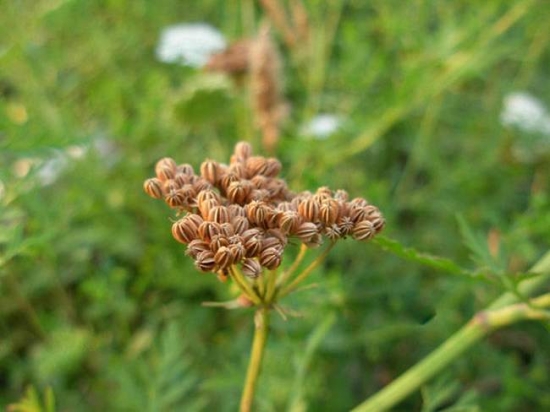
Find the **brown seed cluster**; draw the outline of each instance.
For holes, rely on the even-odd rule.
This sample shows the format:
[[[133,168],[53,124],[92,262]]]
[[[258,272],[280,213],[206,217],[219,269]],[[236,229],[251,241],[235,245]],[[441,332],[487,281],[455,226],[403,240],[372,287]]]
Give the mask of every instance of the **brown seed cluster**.
[[[156,176],[144,182],[144,191],[153,198],[163,199],[170,207],[186,214],[172,225],[172,234],[176,240],[187,245],[187,254],[193,258],[198,269],[205,272],[217,272],[223,276],[227,274],[232,265],[239,265],[244,275],[253,278],[259,277],[263,269],[275,270],[281,263],[284,249],[290,239],[297,239],[310,247],[319,246],[325,238],[333,241],[350,236],[358,240],[368,240],[383,229],[385,222],[379,210],[362,198],[348,199],[348,194],[342,190],[333,191],[326,187],[321,187],[314,193],[309,192],[295,193],[289,190],[285,181],[278,177],[281,170],[281,164],[278,159],[253,156],[251,145],[241,141],[236,147],[228,165],[207,159],[201,165],[198,175],[190,164],[178,164],[170,158],[164,158],[157,162],[155,169]]]

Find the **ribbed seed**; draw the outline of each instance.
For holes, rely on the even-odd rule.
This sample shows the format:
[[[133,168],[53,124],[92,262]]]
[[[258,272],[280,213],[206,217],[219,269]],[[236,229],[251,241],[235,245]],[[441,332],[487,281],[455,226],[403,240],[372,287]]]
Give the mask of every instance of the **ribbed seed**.
[[[150,178],[145,181],[143,187],[144,187],[144,191],[150,196],[157,199],[161,199],[163,197],[162,182],[157,178]]]
[[[357,223],[354,227],[352,232],[354,239],[359,240],[368,240],[374,236],[375,232],[374,226],[369,220],[364,220]]]
[[[242,263],[242,273],[249,278],[255,279],[259,277],[261,275],[262,269],[262,268],[259,262],[255,259],[249,258],[245,258]]]

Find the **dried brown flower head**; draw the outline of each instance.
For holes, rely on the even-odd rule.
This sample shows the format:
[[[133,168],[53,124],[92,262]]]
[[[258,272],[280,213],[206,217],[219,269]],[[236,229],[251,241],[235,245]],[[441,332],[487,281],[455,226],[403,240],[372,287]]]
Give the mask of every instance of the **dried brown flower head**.
[[[331,242],[350,236],[357,240],[369,240],[383,229],[385,221],[378,208],[361,197],[348,201],[348,194],[342,190],[333,191],[326,187],[321,187],[314,193],[309,192],[295,193],[289,190],[285,181],[278,177],[281,170],[281,162],[277,159],[253,155],[251,146],[245,142],[238,142],[228,165],[209,159],[200,164],[200,175],[196,174],[193,167],[188,164],[177,165],[173,159],[167,157],[160,160],[155,167],[155,176],[144,181],[144,191],[151,197],[163,200],[179,213],[184,211],[185,215],[172,224],[173,238],[187,246],[186,254],[192,258],[200,271],[217,273],[219,279],[224,280],[238,267],[247,278],[255,279],[262,275],[263,269],[273,270],[281,266],[286,246],[300,241],[308,247],[318,247],[325,239]]]

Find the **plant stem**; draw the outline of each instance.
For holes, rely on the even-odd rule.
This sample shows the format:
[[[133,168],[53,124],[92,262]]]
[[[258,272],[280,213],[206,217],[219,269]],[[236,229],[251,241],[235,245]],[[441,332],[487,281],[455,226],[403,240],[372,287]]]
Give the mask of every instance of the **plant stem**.
[[[300,283],[308,277],[310,273],[322,263],[336,242],[332,242],[315,260],[294,279],[290,284],[285,287],[277,294],[277,298],[282,298],[290,293],[296,289]]]
[[[487,311],[483,311],[474,316],[470,321],[429,355],[421,361],[383,389],[352,410],[352,412],[380,412],[390,408],[412,393],[479,340],[496,329],[521,320],[532,319],[548,319],[548,314],[524,303],[517,304],[517,299],[513,293],[505,293],[488,307]],[[532,267],[531,272],[541,273],[541,275],[523,282],[519,287],[521,294],[525,296],[530,295],[550,278],[550,252],[548,252]],[[547,294],[531,300],[530,304],[538,308],[550,306],[550,296]]]
[[[261,303],[261,299],[256,292],[244,277],[237,267],[234,265],[230,268],[229,272],[232,278],[235,282],[239,288],[254,304],[258,305]]]
[[[261,306],[257,311],[254,319],[255,327],[252,348],[248,368],[240,405],[240,412],[250,412],[252,409],[256,384],[260,370],[269,329],[269,308],[265,306]]]
[[[283,285],[292,275],[296,270],[299,266],[305,256],[308,249],[308,248],[305,244],[301,244],[300,250],[296,258],[292,264],[288,269],[284,271],[277,282],[278,286]]]

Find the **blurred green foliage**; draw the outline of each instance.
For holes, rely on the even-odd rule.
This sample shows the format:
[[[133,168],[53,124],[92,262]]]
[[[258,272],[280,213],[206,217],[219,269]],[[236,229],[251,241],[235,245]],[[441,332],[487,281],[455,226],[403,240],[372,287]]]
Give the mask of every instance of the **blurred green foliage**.
[[[247,362],[251,333],[251,313],[200,307],[202,301],[229,299],[233,291],[210,275],[198,274],[170,234],[170,211],[144,194],[141,182],[151,175],[155,161],[167,155],[197,167],[205,157],[226,161],[235,142],[246,138],[261,152],[260,138],[254,128],[246,89],[226,77],[156,60],[154,50],[162,28],[180,22],[209,22],[232,40],[253,35],[265,14],[253,1],[145,1],[10,0],[2,4],[0,28],[0,406],[23,399],[26,387],[52,388],[58,410],[200,410],[235,411]],[[329,1],[309,0],[310,45],[301,55],[279,43],[284,69],[285,96],[291,108],[277,152],[285,167],[282,173],[296,191],[326,185],[369,198],[387,217],[386,235],[411,248],[443,257],[441,265],[425,265],[421,254],[390,243],[359,244],[349,241],[339,244],[313,279],[320,286],[289,298],[286,304],[304,316],[285,321],[275,318],[259,388],[258,410],[333,411],[349,409],[406,370],[517,279],[550,246],[549,154],[534,152],[527,160],[514,157],[514,146],[529,150],[532,134],[502,126],[499,117],[506,94],[525,90],[550,104],[549,4],[544,1]],[[550,341],[547,328],[533,322],[499,332],[454,363],[452,368],[402,405],[400,410],[550,410]],[[303,125],[318,113],[333,113],[345,119],[342,127],[326,141],[303,137]]]

